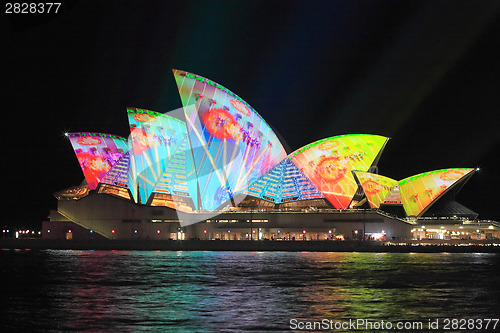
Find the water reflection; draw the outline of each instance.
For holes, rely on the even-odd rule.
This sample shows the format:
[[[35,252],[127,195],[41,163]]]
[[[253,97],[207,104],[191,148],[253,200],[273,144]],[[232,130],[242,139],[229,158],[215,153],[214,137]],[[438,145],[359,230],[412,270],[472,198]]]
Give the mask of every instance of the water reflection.
[[[431,318],[498,318],[500,271],[500,257],[496,254],[306,253],[264,252],[166,252],[120,251],[0,251],[0,266],[2,270],[2,318],[12,318],[4,328],[8,331],[33,331],[132,332],[146,330],[199,332],[214,331],[286,331],[291,318],[310,320],[346,320],[359,318],[391,321],[410,320],[427,320]]]

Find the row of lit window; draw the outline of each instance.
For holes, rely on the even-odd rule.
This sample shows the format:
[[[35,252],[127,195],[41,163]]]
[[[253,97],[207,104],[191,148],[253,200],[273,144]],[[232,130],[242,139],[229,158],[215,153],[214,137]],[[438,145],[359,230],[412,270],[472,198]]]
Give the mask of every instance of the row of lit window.
[[[115,234],[117,230],[113,229],[111,231],[112,234]],[[72,230],[68,228],[67,233],[72,233]],[[161,233],[161,230],[157,229],[159,230],[156,230],[156,233],[159,234]],[[138,232],[138,230],[136,228],[134,231],[134,234],[137,234]],[[90,228],[89,233],[93,233],[95,232],[91,229]],[[49,229],[48,228],[47,233],[51,233],[51,230]],[[23,232],[19,231],[21,232],[19,233],[25,233]],[[179,231],[182,233],[183,233],[183,231]],[[33,230],[33,234],[35,233]],[[5,233],[5,230],[4,231]],[[8,233],[8,230],[7,231]]]
[[[215,222],[216,223],[233,223],[244,222],[244,220],[241,220],[233,219],[231,220],[206,220],[207,223]],[[270,221],[267,219],[252,219],[252,222],[257,223],[266,223]],[[250,222],[250,220],[246,220],[246,222]]]

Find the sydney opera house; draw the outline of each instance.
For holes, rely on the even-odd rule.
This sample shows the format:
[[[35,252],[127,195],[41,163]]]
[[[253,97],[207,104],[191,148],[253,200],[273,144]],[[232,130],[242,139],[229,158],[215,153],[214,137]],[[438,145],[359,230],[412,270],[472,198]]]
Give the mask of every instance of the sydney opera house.
[[[206,78],[180,70],[173,70],[183,107],[177,112],[162,113],[136,108],[126,109],[131,132],[128,138],[101,133],[83,132],[66,134],[83,172],[84,180],[81,184],[57,192],[58,206],[43,224],[42,236],[49,239],[146,239],[295,240],[383,240],[411,238],[492,238],[500,235],[496,225],[477,221],[478,214],[455,201],[456,194],[475,172],[475,168],[452,168],[421,173],[398,181],[374,172],[389,138],[380,135],[362,134],[339,135],[316,141],[290,153],[286,152],[280,140],[263,118],[246,102],[228,89]]]

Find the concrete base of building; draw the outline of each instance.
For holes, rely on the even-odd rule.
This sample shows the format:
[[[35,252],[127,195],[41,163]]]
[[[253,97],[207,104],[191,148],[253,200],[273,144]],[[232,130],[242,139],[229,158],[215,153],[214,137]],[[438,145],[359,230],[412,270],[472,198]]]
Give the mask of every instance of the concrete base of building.
[[[375,210],[356,210],[308,209],[295,211],[272,210],[228,211],[216,216],[212,213],[204,212],[186,215],[168,207],[138,205],[124,199],[104,194],[92,193],[78,200],[59,200],[57,211],[50,211],[50,221],[44,221],[42,227],[42,238],[79,240],[83,233],[87,233],[85,239],[99,235],[106,239],[123,240],[188,240],[192,239],[207,240],[271,240],[290,241],[307,240],[324,241],[333,239],[350,240],[387,240],[405,238],[410,238],[412,225],[404,221]],[[197,223],[187,225],[186,218],[195,218]]]

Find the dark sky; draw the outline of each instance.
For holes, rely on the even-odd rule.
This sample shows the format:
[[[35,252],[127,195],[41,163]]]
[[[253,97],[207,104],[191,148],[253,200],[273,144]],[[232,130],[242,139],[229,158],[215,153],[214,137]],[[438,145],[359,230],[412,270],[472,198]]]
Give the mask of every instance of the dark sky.
[[[391,137],[379,164],[379,173],[397,179],[432,170],[450,167],[481,167],[458,196],[458,201],[481,214],[479,218],[500,220],[496,195],[500,180],[498,172],[500,145],[498,114],[500,110],[500,1],[388,1],[63,1],[58,14],[4,14],[0,24],[2,35],[1,73],[3,78],[3,138],[1,146],[3,159],[2,214],[3,224],[37,226],[57,204],[52,192],[81,183],[83,176],[70,144],[63,134],[67,131],[93,131],[128,136],[127,105],[166,113],[181,106],[171,69],[182,69],[210,78],[236,93],[252,105],[285,140],[285,144],[293,150],[324,137],[354,133],[380,134]]]

